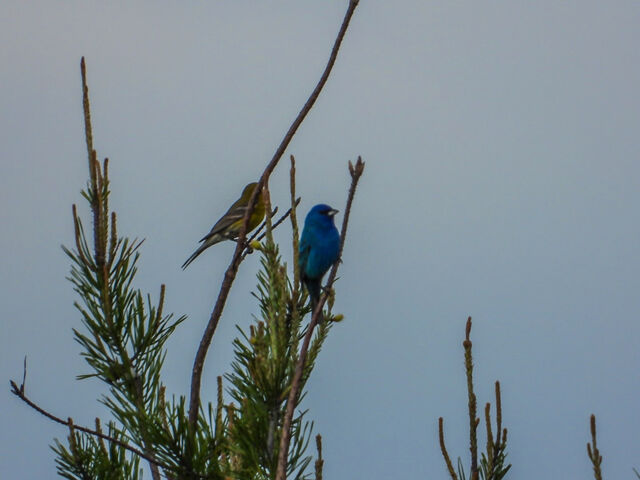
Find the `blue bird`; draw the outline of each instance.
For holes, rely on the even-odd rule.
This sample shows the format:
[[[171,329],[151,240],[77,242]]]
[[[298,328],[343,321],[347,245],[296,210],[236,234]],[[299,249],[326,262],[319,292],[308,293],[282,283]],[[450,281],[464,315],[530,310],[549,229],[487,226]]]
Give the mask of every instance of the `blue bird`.
[[[308,290],[311,300],[311,305],[314,310],[320,297],[322,277],[338,259],[340,244],[340,237],[334,222],[334,216],[338,211],[325,204],[318,204],[311,209],[306,217],[299,245],[299,269],[302,281]]]

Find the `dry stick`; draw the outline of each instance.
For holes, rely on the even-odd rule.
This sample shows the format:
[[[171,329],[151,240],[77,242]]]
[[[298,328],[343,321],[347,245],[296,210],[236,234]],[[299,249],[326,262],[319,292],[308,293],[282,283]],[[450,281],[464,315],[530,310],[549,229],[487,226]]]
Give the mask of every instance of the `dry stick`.
[[[316,444],[318,455],[317,459],[315,463],[315,480],[322,480],[323,476],[323,471],[324,461],[322,457],[322,438],[319,433],[316,437]]]
[[[114,259],[107,259],[107,253],[109,224],[108,209],[108,197],[104,190],[108,185],[109,180],[108,173],[108,159],[105,159],[101,170],[93,144],[90,107],[85,61],[83,56],[81,62],[81,72],[83,92],[83,107],[85,127],[85,135],[89,159],[89,166],[91,182],[91,207],[93,212],[94,228],[94,240],[96,273],[102,277],[102,294],[101,299],[105,313],[105,319],[111,328],[113,322],[111,308],[112,299],[109,290],[109,264]],[[149,460],[152,479],[160,480],[160,474],[156,460]],[[117,346],[127,368],[131,370],[132,363],[122,345],[118,342]],[[142,391],[138,388],[136,403],[137,410],[144,412],[143,397]],[[147,439],[143,437],[143,445],[145,452],[145,459],[153,458],[152,449],[149,445]],[[111,252],[115,249],[115,213],[112,218]],[[74,207],[74,222],[77,221],[76,212]]]
[[[596,430],[596,418],[593,413],[590,418],[590,427],[592,440],[591,444],[587,443],[587,449],[588,455],[592,463],[594,472],[594,476],[595,480],[602,480],[601,468],[602,458],[599,451],[597,447]]]
[[[24,384],[19,387],[14,381],[10,381],[12,392],[15,395],[36,411],[55,422],[68,427],[73,425],[73,429],[81,431],[116,444],[123,448],[156,465],[170,471],[171,467],[163,464],[158,461],[152,456],[148,455],[137,449],[118,439],[105,434],[99,431],[76,425],[70,420],[66,421],[44,410],[28,398],[24,392]]]
[[[501,407],[501,401],[500,382],[496,380],[495,385],[496,409],[496,423],[497,427],[496,436],[496,440],[495,444],[499,446],[501,445],[502,416]]]
[[[195,357],[192,373],[189,409],[189,422],[192,428],[196,426],[200,404],[200,397],[201,381],[205,358],[224,308],[231,287],[242,259],[242,254],[245,247],[246,232],[250,217],[255,207],[259,195],[300,125],[314,104],[326,82],[334,64],[341,44],[352,16],[359,0],[350,0],[349,6],[336,39],[328,62],[318,83],[286,134],[260,178],[258,186],[254,191],[249,201],[248,207],[243,220],[243,224],[231,262],[225,273],[217,299],[204,332]]]
[[[266,219],[265,221],[258,231],[249,238],[246,243],[247,248],[242,255],[242,261],[249,254],[252,252],[251,242],[255,241],[260,242],[267,234],[266,230],[262,232],[260,232],[266,225]],[[271,230],[275,229],[286,220],[287,217],[291,214],[292,210],[290,207],[276,222],[272,225]],[[296,207],[300,202],[302,197],[298,197],[295,202]],[[272,211],[277,212],[277,207]]]
[[[167,473],[172,471],[176,468],[158,461],[152,454],[147,454],[123,441],[103,433],[102,432],[99,425],[100,421],[96,418],[97,429],[93,430],[86,427],[76,425],[70,417],[66,421],[48,412],[29,399],[24,392],[25,388],[24,381],[19,387],[15,382],[11,380],[12,393],[28,405],[39,413],[57,423],[94,436],[102,440],[106,440],[119,446],[131,452],[155,466],[163,469],[167,478],[173,478]],[[203,479],[207,477],[194,472],[190,472],[191,475]]]
[[[287,405],[284,417],[275,480],[286,480],[286,466],[291,433],[291,423],[300,387],[301,380],[308,350],[313,331],[321,315],[322,309],[327,298],[327,293],[334,283],[342,254],[351,207],[358,181],[364,170],[364,163],[359,156],[355,168],[349,161],[349,168],[352,179],[344,215],[340,237],[340,246],[338,258],[331,271],[323,293],[316,306],[303,341],[287,401]]]
[[[504,450],[505,444],[503,444],[502,429],[502,420],[501,403],[500,384],[498,380],[495,383],[496,411],[496,431],[495,442],[491,434],[492,432],[489,420],[489,415],[488,408],[486,413],[487,423],[487,449],[488,469],[490,474],[493,475],[500,455]],[[506,428],[504,434],[506,437]],[[487,407],[490,405],[488,402]]]
[[[486,464],[488,478],[492,478],[493,473],[495,464],[495,460],[499,452],[498,447],[494,443],[490,415],[490,404],[488,401],[485,406],[485,424],[487,439],[486,444],[487,456],[486,454],[487,466]]]
[[[290,155],[290,192],[291,212],[290,217],[292,229],[293,264],[293,270],[294,276],[293,289],[291,297],[296,300],[292,302],[291,312],[292,318],[297,318],[298,312],[300,281],[299,252],[299,233],[296,208],[299,203],[295,200],[296,192],[295,183],[296,177],[295,159],[293,155]],[[295,344],[295,348],[297,351],[298,343],[296,340]]]
[[[293,267],[294,275],[294,284],[293,298],[298,298],[299,278],[300,277],[299,272],[298,258],[299,250],[299,232],[296,212],[295,210],[299,202],[298,201],[300,197],[294,201],[296,195],[295,182],[296,169],[295,166],[295,157],[290,154],[290,200],[292,206],[290,210],[291,211],[292,237],[292,242],[294,257],[294,263]],[[297,306],[294,301],[294,311],[297,311]]]
[[[477,456],[477,427],[480,419],[476,417],[477,410],[476,397],[473,388],[473,379],[472,342],[470,341],[471,319],[469,316],[466,325],[466,335],[463,344],[465,352],[465,367],[467,379],[469,417],[470,429],[471,474],[471,480],[477,480],[479,474]]]
[[[444,435],[443,428],[443,418],[439,416],[439,439],[441,451],[445,460],[446,465],[449,473],[452,479],[453,480],[459,480],[456,474],[449,455],[445,445]]]
[[[290,208],[271,226],[270,231],[275,229],[286,220],[293,210]],[[264,231],[258,236],[254,236],[248,240],[249,245],[253,240],[260,242],[267,234],[268,229]],[[296,207],[300,202],[302,197],[298,197],[295,202]],[[277,207],[273,210],[277,212]]]
[[[249,238],[246,241],[246,245],[250,245],[263,231],[266,227],[268,222],[266,218],[273,218],[278,211],[277,205],[271,212],[270,216],[265,215],[265,219]],[[244,254],[245,256],[251,252],[247,250]]]
[[[89,101],[88,92],[88,85],[86,79],[86,69],[84,56],[81,59],[81,72],[83,92],[83,107],[85,127],[85,137],[87,148],[92,189],[95,185],[95,173],[93,161],[95,153],[93,146],[93,142]]]

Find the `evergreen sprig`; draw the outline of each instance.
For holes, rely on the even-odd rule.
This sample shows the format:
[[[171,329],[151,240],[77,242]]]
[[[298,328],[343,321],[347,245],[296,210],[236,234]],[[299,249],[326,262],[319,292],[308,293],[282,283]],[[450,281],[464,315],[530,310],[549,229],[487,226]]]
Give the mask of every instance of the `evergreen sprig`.
[[[123,448],[112,442],[107,445],[104,441],[86,433],[77,432],[71,423],[67,447],[57,440],[52,448],[57,454],[56,463],[58,475],[71,480],[119,480],[123,479],[136,480],[143,478],[139,465],[139,457],[127,453]],[[111,421],[108,426],[109,436],[123,441],[121,434]],[[101,432],[100,423],[96,420],[96,430]]]
[[[57,454],[58,473],[67,479],[141,479],[140,459],[147,460],[153,480],[165,477],[171,480],[254,480],[290,477],[297,479],[310,478],[307,468],[313,458],[305,454],[314,424],[306,420],[306,411],[299,408],[304,396],[304,388],[331,325],[326,321],[315,330],[301,324],[304,316],[310,311],[296,271],[292,287],[270,232],[291,213],[295,247],[298,241],[295,188],[292,183],[292,209],[272,226],[270,215],[266,220],[266,239],[256,295],[260,305],[260,319],[234,342],[236,358],[227,377],[231,385],[229,392],[238,405],[223,403],[222,379],[218,377],[218,393],[215,405],[201,400],[200,390],[204,361],[241,260],[253,249],[246,247],[244,231],[240,236],[194,362],[189,396],[176,396],[167,401],[160,373],[166,356],[165,342],[185,318],[162,314],[166,289],[162,285],[157,303],[134,286],[141,242],[118,234],[115,213],[109,210],[110,189],[108,159],[100,164],[94,145],[85,59],[81,63],[85,137],[88,156],[89,180],[81,195],[89,203],[93,235],[86,234],[75,204],[73,210],[75,248],[62,246],[72,263],[69,279],[80,298],[75,304],[84,326],[72,330],[91,372],[80,374],[77,379],[98,378],[109,387],[100,400],[113,414],[108,423],[108,434],[103,433],[98,419],[94,430],[48,412],[25,395],[26,362],[22,384],[11,381],[12,393],[47,418],[70,429],[66,445],[56,439],[52,448]],[[245,230],[259,190],[268,195],[268,179],[328,79],[358,0],[351,1],[321,78],[263,172],[244,218]],[[315,479],[321,480],[323,462],[319,435]],[[344,218],[348,216],[355,189],[353,181]],[[364,165],[359,158],[359,178]],[[327,317],[336,322],[343,316]],[[333,297],[327,302],[331,311]]]
[[[496,417],[495,438],[491,422],[490,409],[490,403],[486,403],[485,409],[486,445],[486,451],[481,453],[479,465],[477,459],[477,429],[480,419],[476,417],[476,406],[477,402],[473,386],[473,368],[472,343],[470,339],[471,327],[471,317],[469,317],[465,327],[465,340],[463,341],[465,370],[467,383],[470,448],[471,456],[470,479],[475,480],[479,478],[483,480],[502,480],[511,468],[511,464],[506,464],[507,429],[502,427],[502,409],[500,384],[497,380],[495,384],[496,410]],[[443,418],[439,417],[439,439],[441,451],[451,480],[466,480],[466,475],[462,459],[458,457],[456,474],[445,444]]]
[[[302,319],[309,310],[303,303],[305,298],[299,288],[294,289],[281,258],[277,247],[269,238],[262,247],[261,270],[258,274],[257,298],[260,306],[260,318],[256,318],[248,333],[238,327],[240,335],[233,341],[235,358],[232,364],[232,371],[225,376],[230,384],[229,393],[237,405],[232,411],[229,434],[230,444],[236,459],[233,469],[238,478],[263,479],[272,479],[277,467],[279,445],[282,432],[282,423],[298,357],[298,345],[306,330],[302,325]],[[306,470],[312,459],[305,453],[311,437],[313,423],[305,419],[306,409],[297,413],[292,423],[292,441],[289,452],[286,476],[297,479],[308,478]],[[313,352],[306,365],[303,385],[313,369],[315,359],[330,328],[328,321],[314,337]],[[303,400],[304,393],[298,397],[297,406]]]
[[[108,422],[112,437],[138,445],[149,459],[153,480],[160,479],[159,463],[155,456],[157,433],[167,424],[162,421],[168,417],[160,373],[166,354],[165,343],[174,330],[186,317],[175,318],[163,314],[165,287],[161,286],[159,300],[155,305],[149,296],[134,287],[141,242],[118,235],[115,212],[109,210],[110,183],[107,159],[100,165],[94,148],[84,59],[81,64],[83,84],[83,102],[85,117],[85,135],[88,149],[89,179],[86,189],[81,192],[89,204],[93,221],[92,242],[88,239],[75,205],[73,209],[75,248],[62,247],[72,261],[69,279],[81,300],[74,303],[80,313],[84,329],[74,329],[75,340],[83,347],[81,354],[92,369],[91,373],[80,375],[79,379],[97,377],[109,385],[109,391],[101,399],[119,423]],[[72,473],[72,466],[82,467],[82,478],[94,478],[83,459],[84,453],[94,451],[97,445],[93,439],[77,432],[70,425],[69,448],[63,448],[57,440],[55,450],[59,453],[59,464]],[[125,455],[124,447],[113,442],[109,448],[121,451],[108,457],[117,459]],[[179,464],[185,458],[179,458],[168,465]],[[104,460],[104,455],[95,458]]]

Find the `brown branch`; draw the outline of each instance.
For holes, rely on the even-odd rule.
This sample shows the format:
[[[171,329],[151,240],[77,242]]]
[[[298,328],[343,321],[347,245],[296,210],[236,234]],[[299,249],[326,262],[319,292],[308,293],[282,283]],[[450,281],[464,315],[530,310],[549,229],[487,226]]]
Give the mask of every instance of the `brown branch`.
[[[331,271],[326,285],[314,311],[303,342],[294,374],[288,398],[282,430],[275,480],[286,480],[286,465],[291,433],[291,426],[294,410],[296,406],[308,349],[314,329],[319,319],[329,291],[335,280],[344,245],[351,207],[359,179],[364,170],[364,163],[359,156],[355,166],[349,161],[349,169],[352,179],[341,230],[340,246],[338,258]]]
[[[290,127],[263,173],[259,181],[258,187],[253,191],[243,222],[243,227],[238,239],[232,259],[225,273],[217,299],[204,332],[195,357],[192,373],[189,408],[189,422],[192,427],[196,426],[200,404],[200,393],[202,374],[206,356],[224,308],[229,292],[234,280],[241,261],[246,237],[246,232],[249,220],[262,189],[267,183],[268,178],[275,168],[302,122],[315,103],[330,74],[338,54],[339,49],[352,16],[359,0],[351,0],[325,69],[318,83]]]
[[[450,458],[445,445],[444,435],[443,428],[443,418],[439,416],[439,439],[441,451],[445,460],[446,465],[449,473],[452,479],[453,480],[459,480],[456,474]]]
[[[93,214],[94,232],[94,247],[95,271],[100,280],[101,302],[104,312],[104,318],[112,333],[117,349],[123,360],[123,364],[128,371],[132,371],[133,364],[119,338],[115,333],[117,329],[114,324],[112,308],[113,300],[110,289],[110,276],[109,271],[114,258],[113,254],[117,244],[115,213],[112,214],[111,235],[109,235],[110,228],[108,211],[109,161],[106,157],[101,167],[97,159],[97,154],[93,144],[88,86],[85,61],[83,56],[81,62],[81,72],[83,92],[83,106],[85,125],[85,135],[89,159],[90,181],[90,192],[89,197]],[[152,449],[147,439],[143,437],[144,456],[150,463],[151,476],[155,480],[160,480],[160,474],[157,461],[153,460]],[[92,265],[83,256],[79,240],[79,222],[74,205],[73,209],[76,240],[79,254],[87,267],[93,270]],[[144,396],[140,384],[136,390],[135,403],[138,410],[145,415],[144,404]],[[161,315],[165,287],[161,289],[161,302],[158,310]],[[109,238],[112,243],[109,247]],[[108,252],[112,254],[109,259]]]
[[[463,344],[465,352],[465,366],[467,381],[470,436],[471,468],[471,480],[477,480],[479,475],[477,455],[477,427],[479,423],[479,418],[477,418],[477,407],[476,396],[473,387],[473,372],[472,349],[472,343],[470,339],[471,323],[471,317],[468,317],[466,325],[466,335]]]
[[[96,183],[96,176],[94,166],[94,161],[95,153],[93,143],[91,120],[90,105],[88,93],[88,85],[87,81],[85,60],[83,56],[81,59],[81,71],[83,94],[83,107],[85,130],[85,137],[88,155],[89,168],[91,181],[92,191]]]
[[[595,415],[592,414],[590,418],[590,427],[592,440],[591,444],[587,443],[587,449],[588,455],[592,463],[594,472],[594,476],[595,480],[602,480],[601,468],[602,458],[599,451],[597,447],[596,432],[596,420]]]
[[[150,453],[146,453],[134,447],[123,441],[102,432],[99,418],[96,418],[96,430],[85,427],[76,425],[70,416],[66,421],[48,412],[28,398],[25,393],[25,386],[24,381],[19,387],[12,379],[10,382],[12,393],[18,397],[30,407],[42,415],[57,423],[70,428],[96,437],[99,439],[101,447],[104,451],[103,439],[117,445],[147,461],[153,466],[162,468],[166,477],[170,479],[174,477],[169,473],[175,471],[175,467],[165,464],[159,461]],[[192,471],[188,473],[194,477],[204,479],[208,477]],[[26,377],[26,369],[24,375]]]
[[[486,446],[486,456],[487,466],[486,464],[488,478],[492,478],[494,470],[495,462],[496,458],[499,453],[499,450],[494,443],[493,435],[492,431],[490,413],[490,404],[488,401],[485,406],[485,425],[487,437]]]
[[[495,385],[496,409],[496,423],[497,427],[496,432],[496,439],[495,443],[497,446],[501,446],[502,415],[501,406],[501,397],[500,382],[496,380]]]
[[[259,227],[255,229],[253,233],[246,241],[246,246],[250,245],[252,241],[256,240],[257,236],[262,234],[267,225],[271,220],[278,212],[278,207],[276,206],[271,212],[270,216],[266,217],[264,221],[260,225]],[[244,255],[246,256],[249,252],[245,251]],[[246,249],[250,251],[250,248]],[[263,236],[260,237],[263,238]]]
[[[270,229],[273,230],[275,229],[286,220],[291,213],[292,209],[290,207],[271,227]],[[258,236],[254,236],[249,239],[248,243],[254,240],[257,241],[261,241],[267,234],[266,230]],[[301,202],[301,197],[298,197],[295,204],[296,206]],[[277,206],[274,210],[274,212],[277,211]]]
[[[315,480],[322,480],[323,476],[323,471],[324,461],[322,455],[322,438],[319,433],[316,437],[316,444],[318,455],[317,459],[315,463]]]
[[[299,201],[298,200],[294,200],[296,195],[295,180],[296,176],[295,159],[294,155],[290,155],[290,187],[291,215],[290,214],[292,229],[292,241],[294,261],[293,263],[294,279],[294,287],[293,298],[298,298],[299,278],[300,278],[298,261],[299,243],[299,232],[296,211]],[[294,310],[297,310],[297,306],[294,302]]]
[[[13,380],[10,381],[12,393],[19,398],[29,406],[44,416],[57,423],[94,436],[99,438],[116,444],[121,447],[154,464],[168,470],[172,468],[156,460],[153,456],[145,454],[140,450],[118,439],[105,434],[100,431],[90,429],[86,427],[75,425],[70,418],[66,421],[48,412],[29,399],[24,392],[24,384],[19,387]]]
[[[261,232],[261,230],[266,226],[267,222],[266,219],[261,226],[255,232],[246,242],[246,248],[244,251],[242,258],[244,260],[248,254],[252,253],[252,249],[251,244],[254,241],[260,242],[267,234],[266,230]],[[292,211],[290,207],[271,227],[271,231],[275,229],[279,226],[288,218]],[[295,203],[296,207],[300,202],[302,197],[298,197]],[[274,216],[278,209],[278,206],[272,211],[272,216]]]

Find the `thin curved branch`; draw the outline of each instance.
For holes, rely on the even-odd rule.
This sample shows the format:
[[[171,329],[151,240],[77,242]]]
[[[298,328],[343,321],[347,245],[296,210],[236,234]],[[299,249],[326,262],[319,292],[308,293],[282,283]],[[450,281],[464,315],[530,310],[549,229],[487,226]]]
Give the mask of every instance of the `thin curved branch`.
[[[442,455],[443,455],[449,474],[452,480],[459,480],[456,474],[448,453],[445,443],[443,427],[443,418],[439,416],[439,441]]]
[[[271,227],[271,231],[275,229],[287,219],[291,213],[292,209],[293,208],[289,208]],[[259,242],[267,235],[266,230],[259,235],[255,235],[250,238],[248,242],[255,240]],[[298,197],[295,202],[296,207],[300,202],[302,197]]]
[[[196,426],[200,404],[200,394],[202,374],[205,360],[207,353],[221,316],[230,290],[241,262],[249,219],[255,207],[259,195],[263,187],[267,185],[268,180],[302,122],[315,103],[330,74],[337,57],[342,41],[359,0],[351,0],[341,27],[335,41],[326,67],[318,83],[285,135],[283,139],[260,178],[258,187],[254,191],[248,205],[243,222],[243,228],[238,238],[235,250],[230,264],[225,273],[217,299],[204,332],[196,354],[192,371],[189,410],[189,422],[192,428]]]
[[[242,256],[243,261],[245,257],[253,251],[250,244],[254,241],[260,242],[267,234],[267,231],[260,231],[266,226],[267,220],[263,224],[246,242],[246,248]],[[288,218],[292,211],[290,207],[272,226],[270,230],[274,230]],[[296,207],[300,202],[302,197],[298,197],[295,203]],[[277,206],[274,210],[274,215],[277,210]]]
[[[324,290],[315,308],[301,348],[287,402],[278,457],[278,462],[275,480],[286,480],[286,468],[291,432],[291,425],[295,407],[299,393],[300,386],[308,349],[314,329],[319,319],[330,289],[335,281],[343,250],[351,207],[359,179],[364,170],[364,163],[359,156],[355,166],[349,162],[349,169],[352,179],[341,230],[341,240],[338,260],[334,265],[331,271]]]
[[[171,467],[163,464],[155,459],[152,455],[148,455],[136,448],[131,446],[127,443],[98,431],[84,427],[58,417],[48,412],[39,406],[27,397],[24,391],[24,383],[20,387],[11,379],[12,393],[19,398],[29,406],[44,416],[55,422],[68,427],[73,425],[73,429],[92,435],[116,444],[121,447],[154,464],[161,467],[166,470],[171,471]]]

